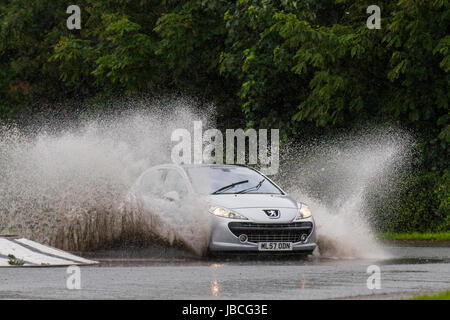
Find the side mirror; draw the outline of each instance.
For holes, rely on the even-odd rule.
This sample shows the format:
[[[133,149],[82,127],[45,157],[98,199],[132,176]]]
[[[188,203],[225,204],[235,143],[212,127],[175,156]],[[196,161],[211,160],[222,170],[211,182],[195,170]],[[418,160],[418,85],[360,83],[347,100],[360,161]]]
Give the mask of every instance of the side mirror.
[[[164,198],[169,200],[170,201],[179,201],[180,199],[180,197],[177,191],[170,191],[163,195]]]

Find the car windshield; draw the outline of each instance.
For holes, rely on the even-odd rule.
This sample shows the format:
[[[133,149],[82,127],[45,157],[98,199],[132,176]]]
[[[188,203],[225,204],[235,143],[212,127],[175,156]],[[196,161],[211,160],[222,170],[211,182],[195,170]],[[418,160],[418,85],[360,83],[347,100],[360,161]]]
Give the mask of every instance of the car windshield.
[[[236,166],[207,166],[203,167],[186,167],[186,171],[196,192],[203,194],[234,194],[238,193],[267,194],[282,194],[281,190],[263,176],[256,171],[246,167]]]

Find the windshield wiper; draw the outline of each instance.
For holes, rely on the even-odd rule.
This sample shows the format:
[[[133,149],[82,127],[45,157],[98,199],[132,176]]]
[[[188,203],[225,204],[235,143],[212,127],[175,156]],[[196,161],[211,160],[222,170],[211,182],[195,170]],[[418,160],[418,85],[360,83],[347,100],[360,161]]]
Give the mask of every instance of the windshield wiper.
[[[238,192],[237,193],[237,194],[244,193],[253,189],[255,189],[256,192],[261,186],[266,179],[261,180],[256,186],[255,186],[242,190]]]
[[[235,186],[241,184],[249,182],[247,181],[249,180],[245,180],[241,181],[234,183],[231,184],[223,187],[213,192],[212,194],[217,194],[223,192],[221,191],[225,191]]]

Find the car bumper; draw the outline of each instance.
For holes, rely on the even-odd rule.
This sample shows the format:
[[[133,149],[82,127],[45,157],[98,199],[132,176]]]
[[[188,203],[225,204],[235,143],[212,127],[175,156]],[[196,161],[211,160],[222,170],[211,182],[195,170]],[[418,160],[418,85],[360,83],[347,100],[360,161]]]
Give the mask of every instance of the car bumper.
[[[223,217],[214,217],[213,221],[211,238],[209,246],[209,250],[215,252],[240,252],[273,252],[271,251],[259,251],[257,242],[241,242],[237,236],[233,234],[228,225],[231,222],[236,222],[240,220],[221,218]],[[302,222],[312,222],[312,229],[305,241],[292,242],[292,251],[278,251],[276,252],[293,253],[311,253],[316,247],[315,224],[312,217],[307,219],[302,220]],[[248,223],[252,221],[244,221]]]

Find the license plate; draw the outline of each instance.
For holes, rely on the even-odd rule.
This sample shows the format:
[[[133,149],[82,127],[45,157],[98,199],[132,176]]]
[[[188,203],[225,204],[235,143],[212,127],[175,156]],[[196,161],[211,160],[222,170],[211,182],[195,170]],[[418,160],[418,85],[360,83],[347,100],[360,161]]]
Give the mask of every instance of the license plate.
[[[292,243],[290,242],[262,242],[258,243],[258,250],[261,251],[291,251],[292,249]]]

